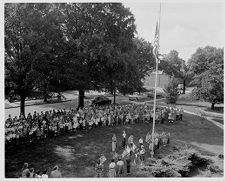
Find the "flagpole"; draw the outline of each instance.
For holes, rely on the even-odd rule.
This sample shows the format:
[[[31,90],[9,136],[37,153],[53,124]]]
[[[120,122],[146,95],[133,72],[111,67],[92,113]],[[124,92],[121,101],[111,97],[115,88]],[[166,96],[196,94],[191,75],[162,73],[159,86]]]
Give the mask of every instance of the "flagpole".
[[[155,85],[154,100],[154,105],[153,109],[154,111],[153,116],[153,120],[152,135],[152,142],[151,157],[155,156],[154,155],[154,140],[155,132],[154,134],[155,130],[155,122],[156,106],[156,96],[157,90],[158,74],[158,64],[159,60],[157,55],[155,53],[156,64],[155,79]],[[159,27],[158,32],[160,29],[160,23],[161,7],[161,3],[160,1],[160,5],[159,18],[158,25]],[[158,38],[159,40],[159,37]]]

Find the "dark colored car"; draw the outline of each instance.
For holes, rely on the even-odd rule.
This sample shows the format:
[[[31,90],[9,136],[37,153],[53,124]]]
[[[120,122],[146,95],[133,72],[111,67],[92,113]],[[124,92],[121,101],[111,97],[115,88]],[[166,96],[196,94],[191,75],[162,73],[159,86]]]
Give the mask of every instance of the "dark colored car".
[[[160,92],[156,92],[156,98],[163,98],[164,97],[163,93]],[[154,92],[149,92],[148,94],[147,92],[147,97],[152,98],[154,98]]]
[[[92,105],[100,105],[98,106],[103,105],[111,104],[111,100],[109,98],[102,96],[98,96],[97,98],[96,96],[92,102]]]

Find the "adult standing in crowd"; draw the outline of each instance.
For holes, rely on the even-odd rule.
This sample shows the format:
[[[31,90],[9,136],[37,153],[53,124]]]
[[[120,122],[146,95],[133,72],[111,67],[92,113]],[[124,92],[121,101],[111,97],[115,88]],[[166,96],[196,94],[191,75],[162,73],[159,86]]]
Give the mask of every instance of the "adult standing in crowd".
[[[53,169],[53,171],[51,171],[50,176],[50,178],[62,178],[61,172],[60,172],[57,164]]]
[[[115,134],[113,134],[112,141],[112,152],[115,152],[116,149],[117,139]]]
[[[42,178],[48,178],[47,171],[49,170],[45,169],[42,174]]]
[[[122,135],[123,137],[122,144],[122,148],[125,149],[126,143],[126,132],[124,130]]]
[[[28,168],[28,163],[24,163],[22,170],[22,175],[21,173],[22,178],[26,178],[29,177],[30,173],[29,169]]]
[[[127,175],[131,174],[130,173],[131,161],[131,151],[127,154],[126,159],[126,163],[127,171]]]
[[[34,178],[35,176],[34,172],[34,168],[32,168],[28,171],[30,172],[29,178]]]

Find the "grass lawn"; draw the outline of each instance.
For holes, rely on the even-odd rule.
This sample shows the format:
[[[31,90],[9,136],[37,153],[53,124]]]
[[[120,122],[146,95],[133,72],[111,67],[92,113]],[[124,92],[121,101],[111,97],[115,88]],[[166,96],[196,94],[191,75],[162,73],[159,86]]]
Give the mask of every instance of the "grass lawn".
[[[134,137],[134,141],[137,145],[138,140],[141,136],[145,137],[148,131],[151,131],[153,125],[149,124],[138,124],[134,125],[130,125],[111,127],[103,127],[90,130],[72,133],[54,138],[50,138],[44,141],[40,141],[32,144],[33,145],[21,145],[20,147],[10,150],[5,153],[5,175],[7,178],[18,177],[24,162],[28,162],[30,167],[34,167],[35,171],[40,170],[42,171],[46,168],[48,168],[48,175],[52,169],[57,163],[62,173],[63,177],[93,177],[95,173],[94,168],[98,156],[102,153],[106,156],[107,160],[105,163],[105,177],[108,170],[109,162],[112,156],[111,149],[111,139],[114,132],[117,136],[119,153],[121,153],[122,130],[126,130],[128,136],[133,133]],[[216,155],[223,152],[223,130],[219,128],[210,122],[196,116],[187,114],[184,114],[183,121],[173,123],[173,124],[166,123],[162,125],[156,124],[156,132],[166,131],[171,133],[171,146],[175,145],[179,142],[182,142],[192,146],[204,154],[211,155]],[[131,169],[131,176],[135,177],[135,170]],[[149,147],[145,144],[145,148]],[[149,153],[145,155],[148,157]]]

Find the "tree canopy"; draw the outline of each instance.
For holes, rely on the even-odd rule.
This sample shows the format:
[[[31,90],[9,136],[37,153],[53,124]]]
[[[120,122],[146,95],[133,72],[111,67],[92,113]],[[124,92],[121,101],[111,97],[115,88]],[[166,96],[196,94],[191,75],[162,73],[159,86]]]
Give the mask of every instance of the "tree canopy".
[[[24,104],[26,97],[36,91],[42,91],[44,96],[50,91],[62,91],[66,89],[74,89],[79,90],[79,106],[83,108],[84,90],[111,90],[115,93],[116,89],[123,91],[128,85],[132,87],[132,91],[142,88],[142,84],[141,80],[151,66],[151,62],[152,52],[150,44],[141,39],[134,39],[134,35],[136,31],[135,20],[134,15],[120,3],[15,3],[5,4],[5,62],[6,88],[7,92],[14,90],[16,94],[20,96],[21,102],[21,113],[24,113]]]
[[[189,61],[190,71],[193,73],[194,77],[193,75],[192,85],[196,85],[196,89],[193,90],[193,95],[199,99],[212,103],[212,104],[211,108],[214,109],[214,105],[218,103],[223,103],[224,95],[223,97],[224,92],[223,88],[224,84],[223,75],[223,63],[224,59],[223,58],[223,53],[224,55],[223,49],[207,46],[204,48],[198,48],[196,52],[194,53]]]
[[[162,60],[159,65],[159,68],[165,72],[167,74],[171,76],[173,76],[181,80],[182,82],[179,83],[183,83],[183,93],[185,93],[186,84],[188,84],[189,83],[192,76],[191,72],[189,71],[190,67],[190,66],[186,64],[184,60],[179,57],[179,53],[175,50],[171,50],[168,54],[164,55],[164,56]]]

